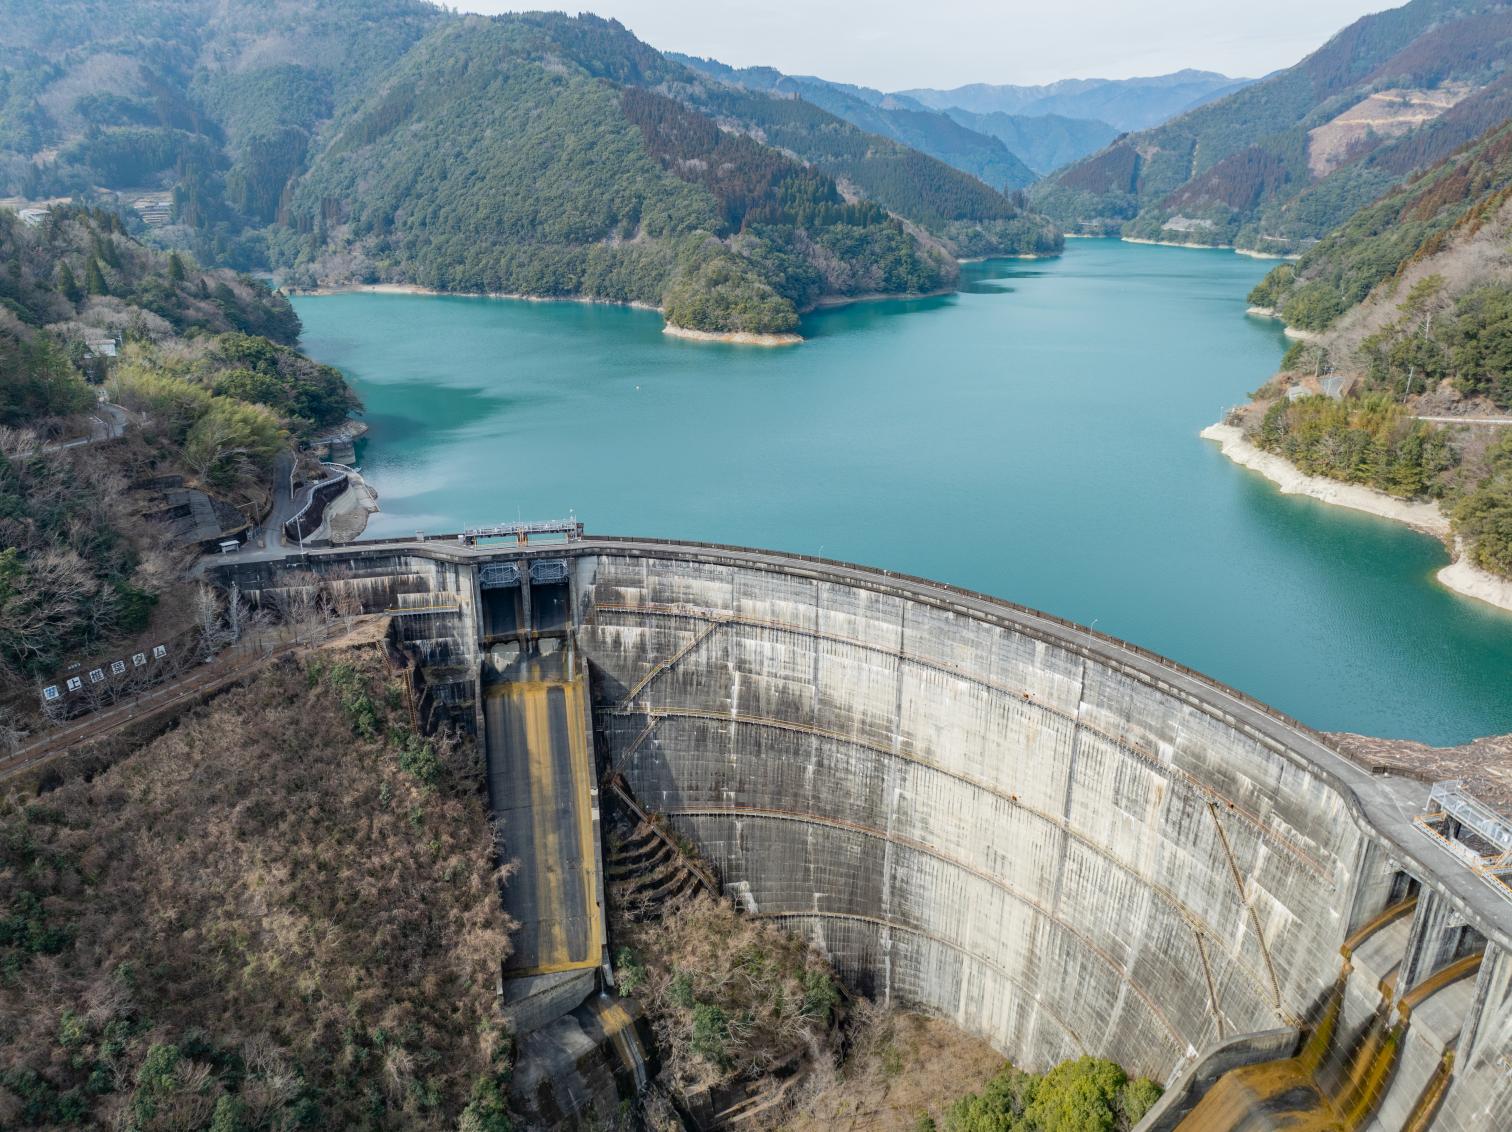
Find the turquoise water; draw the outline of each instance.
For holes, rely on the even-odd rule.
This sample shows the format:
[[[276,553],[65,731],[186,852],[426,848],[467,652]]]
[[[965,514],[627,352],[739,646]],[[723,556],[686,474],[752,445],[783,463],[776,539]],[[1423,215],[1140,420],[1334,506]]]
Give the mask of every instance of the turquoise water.
[[[661,335],[658,314],[605,306],[363,294],[299,298],[308,352],[347,371],[367,405],[371,431],[358,456],[383,505],[368,533],[386,535],[578,513],[592,531],[727,542],[824,555],[932,577],[1016,600],[1127,638],[1227,681],[1316,726],[1445,743],[1512,729],[1512,617],[1441,589],[1431,575],[1448,560],[1437,542],[1385,521],[1278,493],[1265,479],[1231,464],[1195,434],[1272,373],[1284,346],[1275,324],[1244,317],[1244,295],[1268,265],[1227,253],[1076,240],[1058,261],[974,265],[964,294],[927,300],[854,305],[809,316],[801,347],[768,349],[681,342]]]

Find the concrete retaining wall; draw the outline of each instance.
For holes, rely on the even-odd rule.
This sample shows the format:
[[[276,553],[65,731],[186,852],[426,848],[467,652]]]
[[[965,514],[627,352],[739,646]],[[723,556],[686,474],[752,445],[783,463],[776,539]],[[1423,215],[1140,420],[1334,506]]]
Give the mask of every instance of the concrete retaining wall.
[[[320,527],[327,506],[347,487],[347,475],[345,471],[339,471],[310,487],[310,497],[299,511],[284,524],[284,533],[288,539],[297,542],[302,538],[308,539]]]

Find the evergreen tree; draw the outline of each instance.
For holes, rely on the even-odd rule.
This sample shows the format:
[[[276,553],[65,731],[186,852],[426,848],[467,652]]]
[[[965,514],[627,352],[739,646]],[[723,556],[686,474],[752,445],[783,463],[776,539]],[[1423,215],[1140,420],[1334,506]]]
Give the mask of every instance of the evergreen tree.
[[[97,233],[94,237],[93,244],[94,253],[105,265],[117,270],[122,266],[114,241]]]
[[[88,293],[92,295],[109,295],[109,289],[99,260],[95,257],[91,256],[86,269],[85,286]]]
[[[83,296],[73,272],[66,261],[60,261],[58,269],[58,277],[57,284],[59,292],[71,303],[77,304]]]
[[[182,260],[177,252],[171,252],[169,258],[168,265],[169,279],[175,283],[183,283],[186,278],[186,271]]]

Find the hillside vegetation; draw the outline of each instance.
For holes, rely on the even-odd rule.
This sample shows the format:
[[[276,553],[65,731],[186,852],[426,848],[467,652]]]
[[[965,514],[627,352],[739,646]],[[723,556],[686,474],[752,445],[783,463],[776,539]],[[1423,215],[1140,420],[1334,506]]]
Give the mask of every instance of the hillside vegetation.
[[[1417,416],[1478,417],[1505,415],[1512,411],[1512,203],[1512,126],[1502,125],[1462,152],[1356,214],[1297,262],[1276,267],[1250,296],[1252,303],[1278,310],[1290,322],[1316,332],[1287,353],[1280,377],[1265,387],[1245,415],[1254,442],[1314,474],[1372,487],[1402,498],[1439,499],[1473,563],[1502,577],[1512,577],[1512,429],[1449,425],[1419,420]],[[1318,379],[1331,375],[1345,383],[1342,399],[1294,394],[1320,391]]]
[[[410,46],[444,18],[442,10],[422,0],[272,0],[266,3],[213,3],[208,0],[62,0],[8,10],[4,46],[0,48],[0,192],[35,199],[91,193],[98,187],[126,191],[127,200],[151,190],[172,195],[176,224],[164,236],[208,261],[246,267],[262,265],[261,240],[245,235],[276,219],[288,180],[302,169],[317,131],[332,113],[369,88],[375,74],[384,74]]]
[[[1320,332],[1383,284],[1393,284],[1406,268],[1444,249],[1458,239],[1474,236],[1512,194],[1512,122],[1495,126],[1476,142],[1354,214],[1305,253],[1295,264],[1283,264],[1274,269],[1250,295],[1252,303],[1275,310],[1293,327]]]
[[[788,331],[812,297],[942,290],[955,284],[954,257],[1056,252],[1059,232],[996,189],[894,139],[870,134],[810,103],[725,86],[654,51],[612,21],[532,12],[486,20],[409,0],[219,5],[206,0],[130,0],[107,11],[97,0],[66,0],[25,16],[12,48],[0,58],[0,189],[31,200],[79,193],[124,204],[171,195],[171,218],[152,238],[209,262],[281,269],[302,285],[396,280],[458,290],[588,297],[666,306],[671,320],[703,331]],[[686,112],[671,159],[664,130],[647,132],[646,100],[631,93],[677,102]],[[980,148],[1006,169],[1016,164],[1000,143],[928,114],[954,147]],[[741,183],[708,184],[695,167],[727,154],[740,147]],[[102,21],[120,34],[99,36]]]
[[[192,594],[182,575],[199,547],[174,543],[166,526],[148,518],[164,509],[160,477],[179,477],[246,522],[260,517],[270,504],[272,464],[294,439],[346,418],[358,403],[339,371],[311,362],[288,344],[297,338],[300,323],[285,298],[228,271],[205,271],[186,254],[157,252],[124,235],[114,214],[60,206],[34,227],[0,211],[0,349],[0,751],[39,724],[36,688],[68,661],[86,659],[107,646],[173,640],[193,627]],[[124,409],[124,435],[107,443],[65,448],[55,441],[90,434],[87,417],[102,393]],[[102,356],[108,342],[118,357]]]
[[[925,292],[952,286],[957,273],[950,255],[1057,250],[1058,236],[1003,195],[931,158],[859,131],[813,106],[710,83],[641,43],[617,24],[584,16],[528,15],[450,24],[418,46],[385,90],[345,119],[293,193],[288,214],[293,233],[277,246],[281,257],[309,266],[309,279],[328,279],[344,258],[352,274],[411,280],[442,289],[590,297],[662,306],[672,323],[709,331],[783,332],[821,296]]]
[[[1361,18],[1297,65],[1155,128],[1129,135],[1037,187],[1036,205],[1076,230],[1284,252],[1306,246],[1415,170],[1448,155],[1512,113],[1512,80],[1505,71],[1512,49],[1512,8],[1500,0],[1414,0],[1402,7]]]
[[[422,739],[408,731],[401,692],[370,645],[282,664],[216,701],[89,781],[70,781],[40,797],[0,801],[0,1124],[7,1128],[113,1127],[135,1129],[502,1128],[509,1044],[495,1021],[495,982],[509,933],[497,896],[492,843],[472,747]]]

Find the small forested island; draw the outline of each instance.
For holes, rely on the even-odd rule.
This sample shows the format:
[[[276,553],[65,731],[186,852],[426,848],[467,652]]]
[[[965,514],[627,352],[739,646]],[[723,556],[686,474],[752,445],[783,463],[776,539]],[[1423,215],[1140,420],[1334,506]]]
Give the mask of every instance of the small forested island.
[[[1499,124],[1465,150],[1355,214],[1295,262],[1277,266],[1249,295],[1255,313],[1281,318],[1299,334],[1283,360],[1281,372],[1229,421],[1253,448],[1282,458],[1306,475],[1369,489],[1381,502],[1358,495],[1352,504],[1411,522],[1449,541],[1458,562],[1441,579],[1498,605],[1512,603],[1512,259],[1506,251],[1512,232],[1512,125]],[[1417,503],[1415,511],[1390,502]]]

